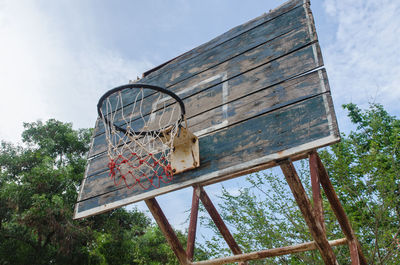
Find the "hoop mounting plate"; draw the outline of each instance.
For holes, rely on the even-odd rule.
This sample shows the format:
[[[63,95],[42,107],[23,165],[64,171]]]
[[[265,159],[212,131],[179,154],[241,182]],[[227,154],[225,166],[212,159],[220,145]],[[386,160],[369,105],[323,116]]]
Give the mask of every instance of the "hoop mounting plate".
[[[179,134],[175,136],[173,144],[173,149],[171,153],[171,165],[173,174],[177,174],[188,170],[196,168],[200,166],[199,143],[197,136],[196,136],[184,127],[183,126],[180,130]]]

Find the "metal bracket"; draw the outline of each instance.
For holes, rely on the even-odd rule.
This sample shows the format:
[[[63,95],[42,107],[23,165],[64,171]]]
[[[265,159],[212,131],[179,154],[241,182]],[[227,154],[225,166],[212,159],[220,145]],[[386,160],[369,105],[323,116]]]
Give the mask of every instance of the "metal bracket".
[[[197,137],[186,128],[182,127],[179,133],[174,137],[173,144],[173,149],[171,155],[171,165],[173,174],[177,174],[188,170],[196,168],[200,166],[199,149],[199,141]]]

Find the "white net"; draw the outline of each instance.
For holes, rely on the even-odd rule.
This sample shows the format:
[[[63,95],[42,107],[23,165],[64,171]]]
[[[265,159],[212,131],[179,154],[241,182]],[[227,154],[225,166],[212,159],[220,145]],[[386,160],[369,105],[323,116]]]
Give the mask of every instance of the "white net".
[[[177,101],[166,94],[146,88],[137,87],[120,90],[110,95],[104,99],[100,109],[105,132],[109,162],[108,166],[110,176],[114,181],[117,186],[123,183],[130,189],[135,188],[140,189],[159,188],[162,184],[172,181],[173,175],[173,171],[171,167],[171,152],[175,135],[179,132],[180,124],[182,120],[182,115],[180,107]]]

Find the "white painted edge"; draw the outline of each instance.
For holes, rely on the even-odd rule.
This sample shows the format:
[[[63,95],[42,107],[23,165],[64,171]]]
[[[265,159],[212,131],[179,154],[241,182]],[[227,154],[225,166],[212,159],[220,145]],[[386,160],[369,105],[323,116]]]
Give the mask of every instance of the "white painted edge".
[[[213,80],[218,79],[213,77],[216,77],[221,78],[222,84],[222,101],[221,99],[222,107],[222,111],[224,119],[221,123],[211,126],[202,130],[200,130],[193,133],[198,137],[200,137],[215,131],[226,127],[229,125],[228,116],[228,106],[229,94],[228,75],[226,71],[210,78],[213,78]]]
[[[306,0],[305,0],[303,6],[306,15],[307,25],[309,33],[310,40],[314,40],[313,27],[312,23],[311,22],[311,18],[306,4]],[[313,44],[312,47],[313,51],[314,59],[316,63],[316,65],[318,65],[320,64],[318,56],[317,48],[316,44]]]
[[[308,29],[309,31],[309,35],[310,39],[313,39],[313,33],[311,21],[311,17],[310,17],[306,3],[306,2],[305,0],[303,6],[306,16]]]
[[[223,78],[223,74],[218,74],[213,76],[212,76],[204,80],[203,80],[196,84],[190,87],[188,87],[180,91],[179,91],[175,93],[179,96],[185,93],[195,89],[197,87],[201,85],[209,83],[220,78]]]
[[[331,109],[330,109],[327,97],[327,94],[324,92],[327,92],[327,89],[325,84],[324,79],[322,72],[323,71],[318,71],[318,75],[319,75],[321,89],[323,93],[322,96],[327,116],[328,126],[330,131],[332,132],[334,130],[332,114],[335,112]]]
[[[224,120],[224,121],[220,123],[209,127],[199,131],[194,132],[194,133],[197,137],[201,137],[207,134],[223,128],[224,128],[228,126],[228,120]]]
[[[209,83],[219,78],[223,78],[223,74],[219,74],[210,77],[204,80],[203,80],[196,84],[192,86],[186,88],[180,91],[176,92],[176,95],[180,96],[181,95],[192,90],[201,85]],[[155,101],[152,106],[152,109],[156,109],[159,105],[171,99],[171,97],[169,96],[165,96],[159,100]],[[152,112],[150,115],[149,119],[150,123],[153,122],[156,116],[156,112]]]
[[[214,131],[225,127],[229,125],[227,118],[228,108],[228,104],[227,106],[229,92],[228,87],[228,75],[226,71],[210,77],[180,91],[176,92],[177,95],[180,96],[183,94],[193,90],[197,87],[211,82],[221,78],[222,86],[222,99],[221,101],[222,105],[222,109],[224,116],[225,120],[220,123],[205,129],[199,131],[194,133],[198,137],[199,137]],[[171,96],[166,96],[157,101],[153,102],[152,109],[156,109],[159,105],[171,99]],[[156,112],[151,112],[149,119],[150,123],[153,122],[156,116]]]
[[[228,123],[227,116],[228,118],[228,106],[227,101],[228,103],[229,89],[228,82],[230,82],[226,79],[228,79],[228,75],[226,71],[224,73],[223,71],[222,82],[222,105],[223,103],[222,109],[223,115],[225,119],[224,122]]]
[[[204,175],[200,177],[176,184],[174,184],[131,197],[93,208],[85,211],[80,212],[76,211],[79,207],[79,203],[76,204],[76,209],[74,219],[84,218],[130,204],[166,193],[187,187],[197,183],[202,183],[219,177],[223,177],[235,174],[235,176],[238,172],[245,171],[253,167],[271,162],[280,159],[290,157],[297,154],[302,153],[335,143],[341,138],[332,134],[329,136],[304,144],[279,152],[246,162]]]

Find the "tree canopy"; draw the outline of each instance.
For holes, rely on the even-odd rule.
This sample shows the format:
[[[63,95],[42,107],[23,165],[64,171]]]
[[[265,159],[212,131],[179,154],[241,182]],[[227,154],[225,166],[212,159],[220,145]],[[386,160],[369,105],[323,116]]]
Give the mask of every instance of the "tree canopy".
[[[72,220],[74,207],[77,197],[77,192],[84,175],[86,156],[92,131],[88,129],[74,130],[71,123],[64,123],[52,119],[45,122],[24,123],[25,130],[22,135],[23,146],[1,141],[0,149],[0,264],[179,264],[160,231],[145,214],[134,209],[130,211],[122,208],[82,220]],[[184,234],[179,232],[179,237],[184,244]]]

